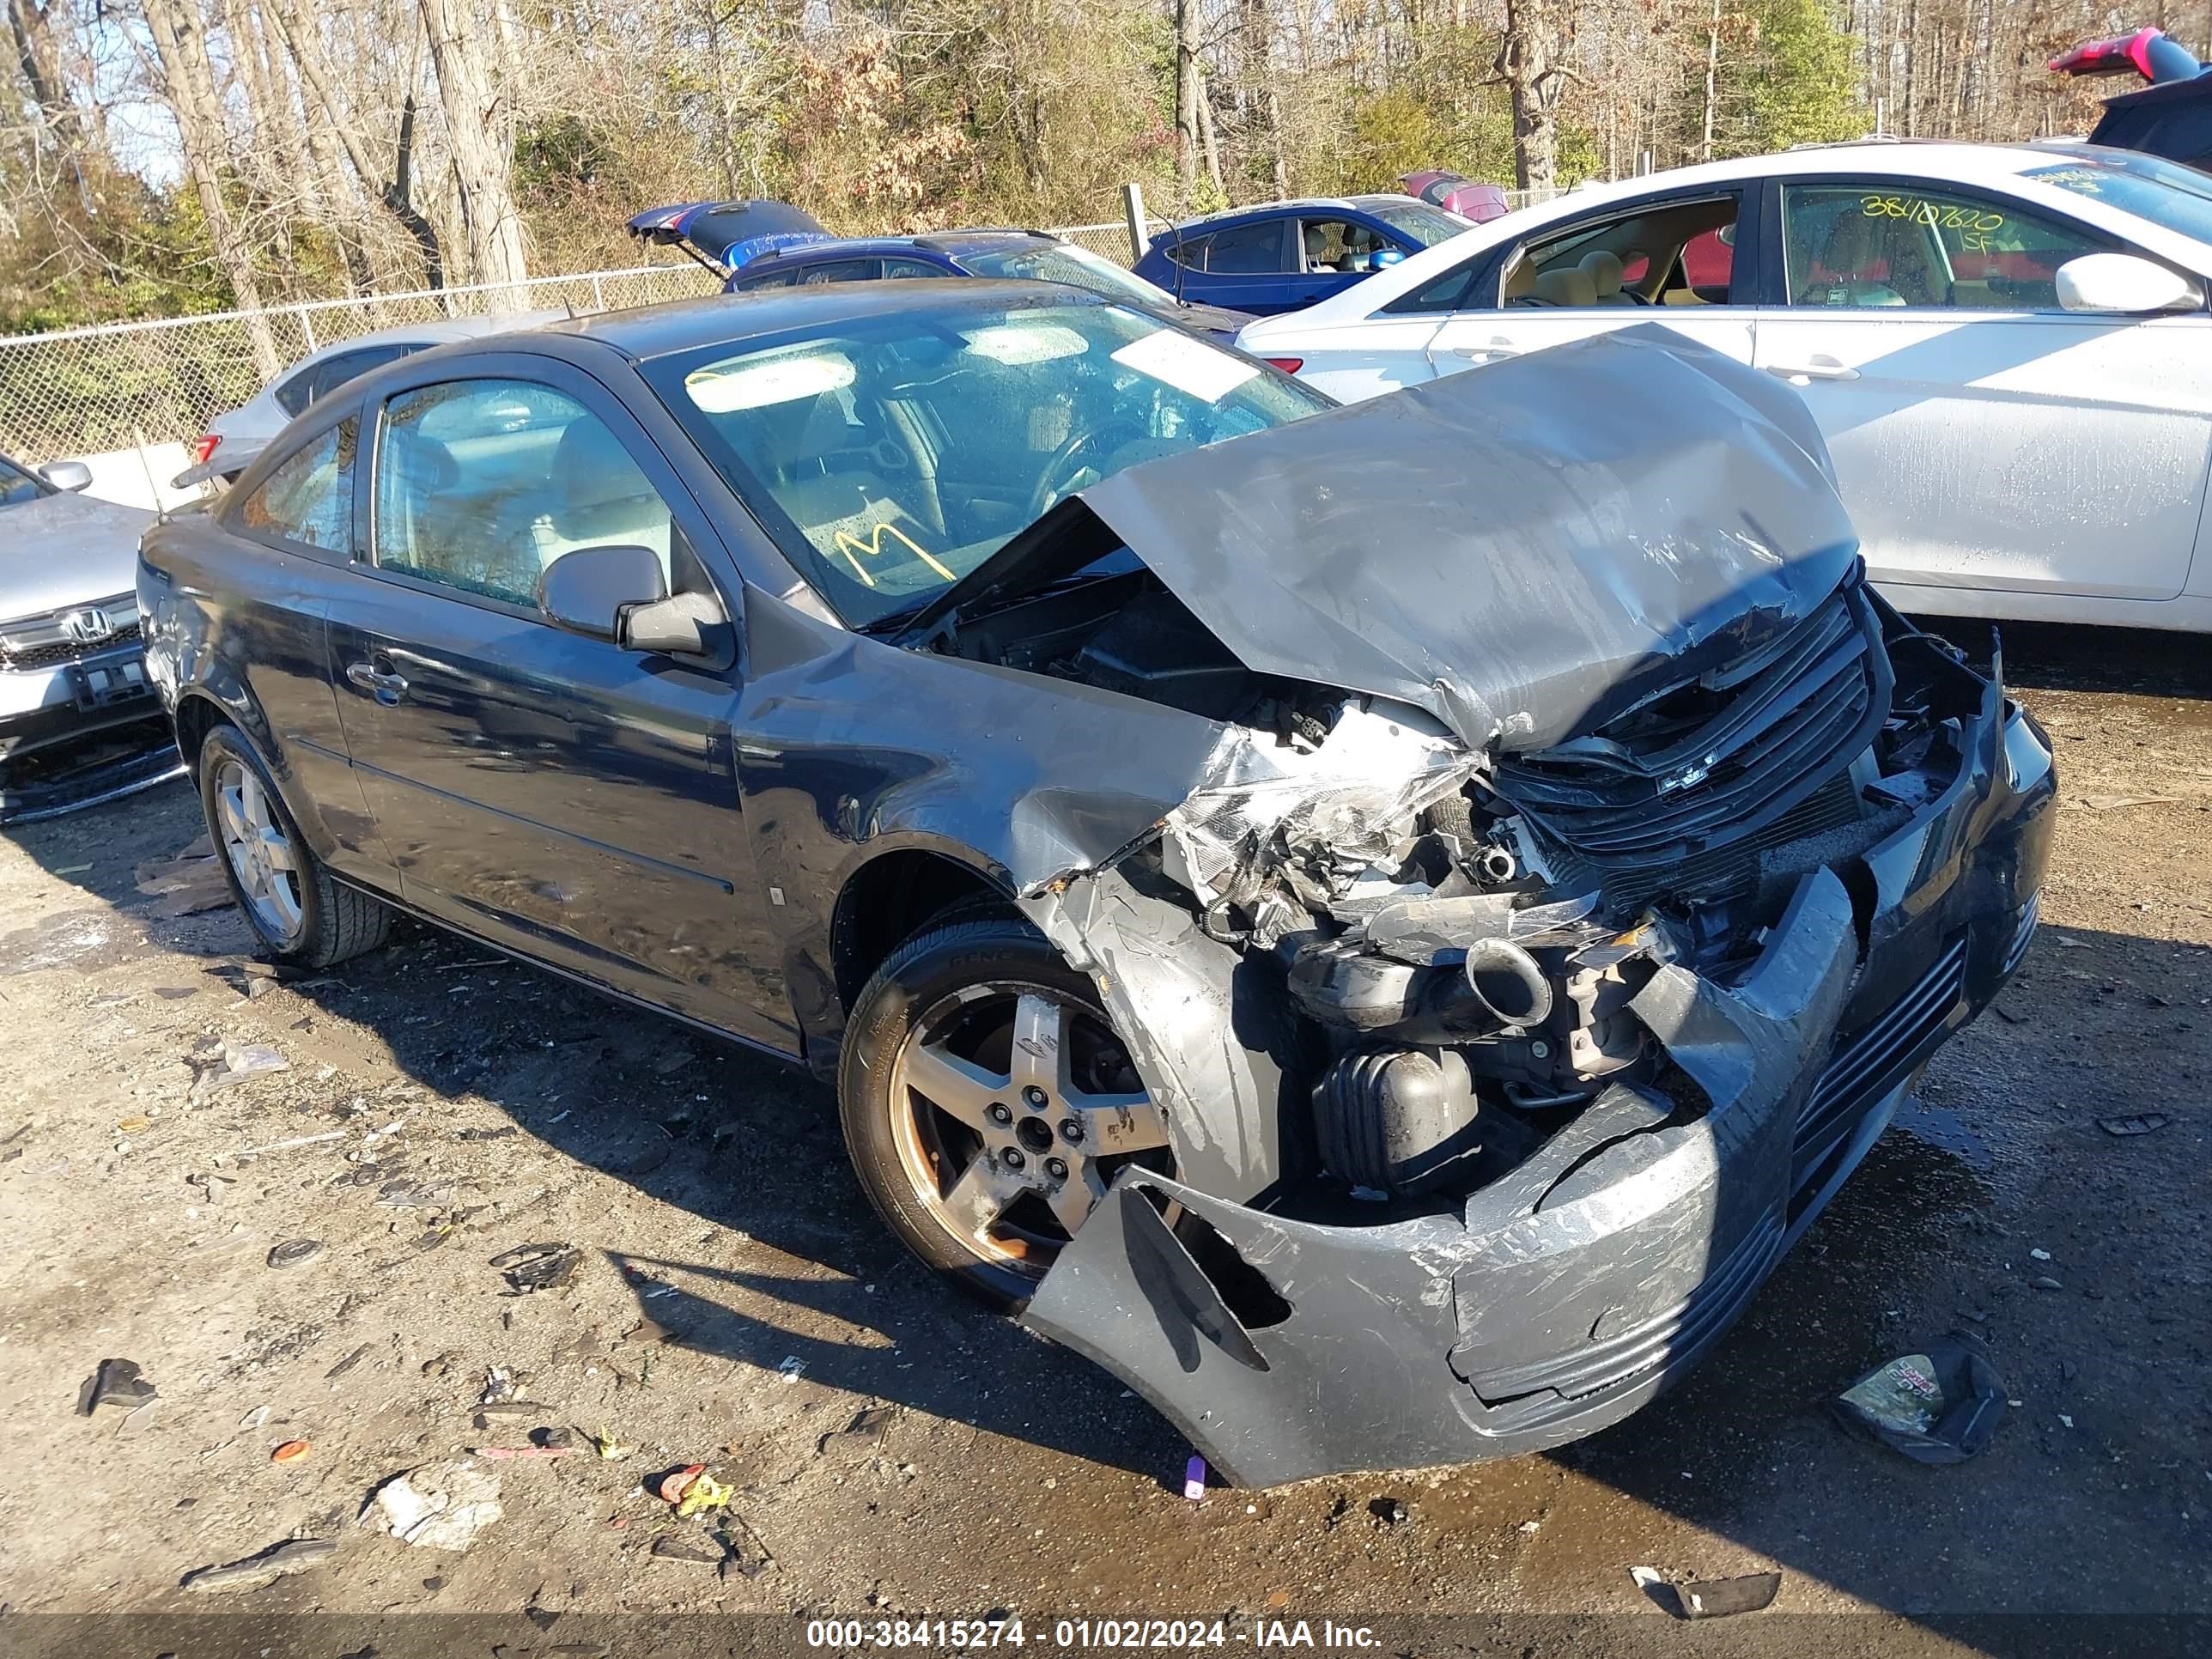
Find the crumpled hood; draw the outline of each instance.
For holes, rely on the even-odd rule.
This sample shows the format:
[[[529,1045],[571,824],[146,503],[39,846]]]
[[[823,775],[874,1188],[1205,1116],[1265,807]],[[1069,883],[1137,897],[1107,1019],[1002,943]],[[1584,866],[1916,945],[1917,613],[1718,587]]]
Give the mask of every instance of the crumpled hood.
[[[1081,500],[1252,670],[1398,699],[1428,709],[1475,748],[1540,749],[1601,723],[1655,691],[1752,651],[1811,611],[1854,568],[1857,539],[1833,487],[1826,448],[1802,401],[1776,380],[1651,324],[1454,375],[1267,432],[1134,466],[1081,492]]]
[[[132,592],[135,589],[137,546],[142,532],[155,520],[153,512],[65,492],[0,509],[0,620],[11,619]]]

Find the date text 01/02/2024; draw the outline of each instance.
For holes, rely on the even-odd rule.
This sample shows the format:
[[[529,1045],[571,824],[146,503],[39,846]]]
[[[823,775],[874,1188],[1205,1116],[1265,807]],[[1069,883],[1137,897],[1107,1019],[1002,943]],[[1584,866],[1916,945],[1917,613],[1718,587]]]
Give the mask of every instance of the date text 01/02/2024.
[[[1260,1619],[1239,1625],[1223,1620],[1142,1618],[1060,1619],[1031,1632],[1018,1616],[1012,1614],[970,1620],[815,1620],[805,1626],[809,1648],[845,1650],[878,1649],[970,1650],[1000,1647],[1069,1651],[1197,1650],[1238,1645],[1262,1648],[1358,1650],[1376,1647],[1380,1639],[1369,1626],[1300,1619]]]

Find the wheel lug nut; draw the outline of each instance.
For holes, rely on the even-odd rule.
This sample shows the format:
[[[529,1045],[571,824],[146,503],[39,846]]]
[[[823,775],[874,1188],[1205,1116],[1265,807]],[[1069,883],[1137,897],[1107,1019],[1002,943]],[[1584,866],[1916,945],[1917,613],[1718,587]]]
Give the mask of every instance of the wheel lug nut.
[[[1045,1168],[1047,1174],[1054,1180],[1063,1180],[1068,1176],[1068,1167],[1065,1161],[1055,1156],[1046,1160]]]
[[[1079,1144],[1083,1138],[1083,1126],[1079,1120],[1070,1118],[1062,1121],[1059,1126],[1059,1131],[1062,1139],[1070,1145]]]
[[[1018,1148],[1007,1147],[1001,1153],[1002,1161],[1009,1170],[1021,1170],[1024,1165],[1026,1160],[1022,1152]]]
[[[1023,1091],[1024,1102],[1033,1109],[1042,1110],[1048,1103],[1047,1094],[1037,1085],[1027,1085]]]
[[[1009,1124],[1012,1121],[1013,1115],[1011,1109],[1002,1103],[994,1103],[988,1108],[987,1115],[991,1121],[1002,1126]]]

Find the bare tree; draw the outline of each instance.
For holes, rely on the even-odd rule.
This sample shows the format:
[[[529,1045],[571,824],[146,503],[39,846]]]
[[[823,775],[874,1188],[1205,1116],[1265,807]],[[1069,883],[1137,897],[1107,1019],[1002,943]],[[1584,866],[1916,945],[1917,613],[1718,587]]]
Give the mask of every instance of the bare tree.
[[[259,315],[262,300],[252,252],[240,232],[223,193],[222,182],[228,145],[214,73],[207,51],[204,22],[191,0],[144,0],[145,16],[161,65],[166,99],[174,115],[185,161],[215,250],[239,307],[246,313],[246,331],[257,368],[264,379],[273,378],[283,364],[264,318]]]
[[[477,282],[493,284],[519,284],[527,276],[521,223],[514,197],[512,126],[492,80],[489,61],[469,0],[420,0],[440,91],[446,136]]]
[[[1507,0],[1505,24],[1495,64],[1495,72],[1508,88],[1511,108],[1516,183],[1522,190],[1549,190],[1556,185],[1557,113],[1573,72],[1568,64],[1574,37],[1573,13],[1568,0]]]

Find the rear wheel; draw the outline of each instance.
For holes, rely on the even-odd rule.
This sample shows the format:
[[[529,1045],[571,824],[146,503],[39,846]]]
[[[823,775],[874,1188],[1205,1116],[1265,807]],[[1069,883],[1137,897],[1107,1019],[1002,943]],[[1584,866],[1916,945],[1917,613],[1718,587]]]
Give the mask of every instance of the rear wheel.
[[[839,1089],[843,1129],[859,1178],[890,1228],[925,1261],[971,1292],[1002,1308],[1023,1303],[1124,1166],[1133,1163],[1172,1174],[1165,1125],[1086,977],[1073,970],[1042,936],[1018,917],[991,915],[951,921],[921,933],[892,954],[857,1000],[841,1059]]]
[[[204,811],[235,902],[254,933],[272,956],[300,966],[319,969],[380,945],[387,934],[391,911],[374,898],[337,882],[309,850],[258,757],[234,727],[219,725],[206,734],[198,762]]]

